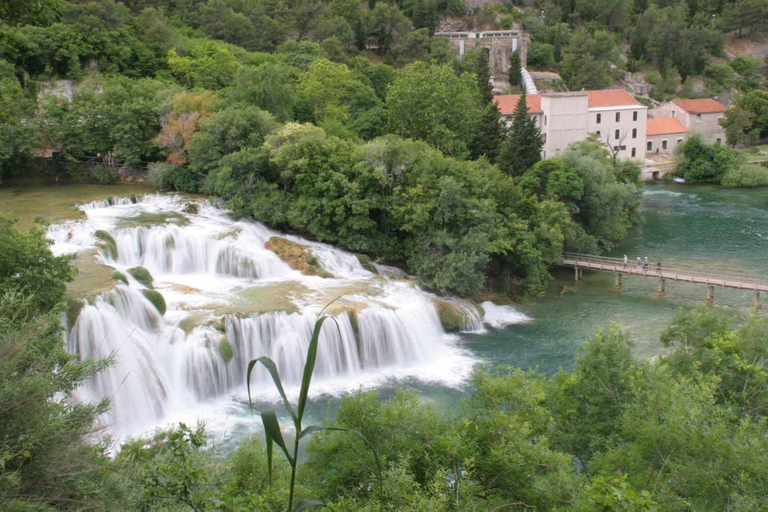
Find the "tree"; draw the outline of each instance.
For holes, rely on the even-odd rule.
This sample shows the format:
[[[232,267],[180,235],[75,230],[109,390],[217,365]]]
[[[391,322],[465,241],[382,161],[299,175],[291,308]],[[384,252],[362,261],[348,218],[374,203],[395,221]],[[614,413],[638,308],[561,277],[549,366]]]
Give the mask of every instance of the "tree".
[[[485,103],[491,103],[493,99],[493,85],[491,81],[491,75],[488,52],[483,48],[478,48],[466,52],[456,64],[457,72],[465,72],[475,74],[478,88]]]
[[[526,95],[524,91],[517,104],[512,120],[512,125],[508,134],[501,146],[500,166],[504,171],[513,176],[520,176],[540,160],[544,142],[543,138],[534,118],[529,115],[526,100]]]
[[[440,65],[419,62],[409,65],[399,71],[388,91],[386,104],[388,117],[387,127],[390,132],[403,137],[422,140],[439,149],[448,155],[459,157],[467,156],[467,145],[480,120],[483,110],[483,105],[474,76],[465,73],[457,77],[449,65]]]
[[[375,7],[370,12],[368,16],[367,32],[368,36],[378,47],[379,53],[387,53],[394,45],[399,43],[408,31],[410,25],[410,21],[400,10],[396,5],[387,3],[377,3]]]
[[[508,74],[508,78],[511,86],[515,87],[520,85],[522,80],[521,71],[522,66],[520,57],[519,50],[515,50],[510,56],[509,63]]]
[[[759,136],[759,132],[755,131],[754,125],[755,113],[737,105],[728,109],[725,114],[725,118],[720,121],[725,131],[727,143],[732,146],[741,145],[745,146],[748,145]]]
[[[27,124],[27,118],[32,114],[32,104],[24,95],[19,82],[15,75],[12,65],[0,59],[0,183],[3,176],[14,171],[16,166],[28,155],[33,146],[33,132]]]

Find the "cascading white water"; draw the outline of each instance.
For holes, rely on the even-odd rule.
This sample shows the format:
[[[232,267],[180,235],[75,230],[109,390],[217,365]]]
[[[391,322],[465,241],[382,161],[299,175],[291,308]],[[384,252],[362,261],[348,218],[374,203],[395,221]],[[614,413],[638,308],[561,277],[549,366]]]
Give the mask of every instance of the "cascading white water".
[[[333,279],[304,275],[290,267],[265,246],[266,241],[278,234],[255,222],[230,220],[226,212],[200,202],[197,214],[187,214],[185,221],[125,227],[125,221],[145,215],[182,214],[186,201],[179,196],[149,195],[137,203],[115,199],[113,205],[83,208],[88,218],[51,227],[50,233],[57,254],[96,247],[95,230],[107,230],[116,242],[117,256],[102,250],[101,261],[128,276],[129,285],[120,284],[109,292],[88,299],[66,336],[69,349],[81,357],[115,357],[115,365],[95,377],[82,391],[83,398],[92,401],[111,396],[113,428],[119,434],[138,432],[172,414],[191,409],[215,397],[244,395],[247,361],[264,355],[275,360],[288,393],[296,393],[314,323],[322,307],[340,295],[345,295],[329,309],[337,323],[328,322],[322,331],[312,389],[316,393],[334,393],[391,377],[410,376],[454,385],[466,378],[474,359],[458,346],[458,337],[444,333],[432,296],[405,281],[379,276],[363,268],[356,256],[324,245],[288,236],[293,241],[306,245]],[[144,286],[130,276],[129,269],[141,265],[154,276],[154,288],[166,298],[167,312],[163,317],[143,292]],[[262,369],[257,369],[251,380],[254,395],[270,400],[276,395],[269,375]],[[464,312],[465,330],[479,332],[484,326],[475,308],[454,299],[455,306]],[[227,363],[219,352],[223,343],[229,343],[234,357]],[[495,327],[504,323],[498,311],[493,310]]]

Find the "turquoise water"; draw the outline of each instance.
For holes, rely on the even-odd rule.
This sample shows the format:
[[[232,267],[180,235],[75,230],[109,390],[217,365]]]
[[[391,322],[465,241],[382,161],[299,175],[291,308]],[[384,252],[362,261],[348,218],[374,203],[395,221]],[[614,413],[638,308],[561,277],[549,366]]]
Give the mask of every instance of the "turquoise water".
[[[466,336],[466,346],[491,363],[539,369],[547,373],[570,367],[579,345],[594,334],[597,327],[617,323],[635,337],[637,357],[651,357],[663,350],[658,340],[665,325],[679,308],[704,304],[707,287],[668,281],[665,296],[658,296],[656,279],[624,277],[622,292],[613,290],[613,277],[610,273],[586,272],[582,283],[574,283],[573,271],[555,272],[556,279],[545,297],[535,304],[519,307],[533,320],[528,324],[515,326],[483,336]],[[632,260],[639,256],[671,265],[696,265],[709,272],[736,270],[768,278],[768,189],[721,189],[717,187],[663,184],[649,184],[642,198],[643,224],[632,230],[629,237],[610,252],[610,256],[621,257],[625,254]],[[751,307],[752,292],[715,288],[715,304],[741,309]],[[561,287],[565,287],[566,293],[560,295]]]

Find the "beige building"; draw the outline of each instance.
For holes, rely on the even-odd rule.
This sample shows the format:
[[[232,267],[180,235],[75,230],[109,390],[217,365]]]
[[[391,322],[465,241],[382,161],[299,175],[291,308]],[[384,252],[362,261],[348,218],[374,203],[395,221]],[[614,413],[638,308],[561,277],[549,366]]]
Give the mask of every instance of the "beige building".
[[[689,134],[688,129],[676,118],[648,118],[647,123],[646,148],[646,154],[649,158],[654,155],[668,155],[672,154],[677,146],[681,144],[688,138]]]
[[[715,100],[710,98],[702,99],[677,99],[662,105],[650,111],[649,115],[654,119],[669,118],[678,119],[686,128],[690,132],[700,132],[704,142],[709,144],[718,143],[724,143],[726,139],[724,130],[719,123],[724,116],[726,107]]]
[[[509,58],[514,51],[519,51],[522,67],[526,68],[527,56],[527,39],[524,33],[518,29],[477,32],[464,31],[446,32],[436,32],[435,36],[447,38],[454,49],[454,57],[459,59],[468,51],[475,48],[484,48],[488,51],[490,68],[493,76],[506,76],[509,66]]]
[[[545,143],[542,153],[543,158],[553,157],[565,150],[571,143],[587,139],[588,134],[596,134],[600,140],[618,154],[620,158],[635,159],[641,161],[645,160],[647,108],[622,89],[559,93],[549,93],[526,96],[530,115],[534,116],[544,138]],[[503,118],[509,123],[521,95],[502,95],[494,97]]]

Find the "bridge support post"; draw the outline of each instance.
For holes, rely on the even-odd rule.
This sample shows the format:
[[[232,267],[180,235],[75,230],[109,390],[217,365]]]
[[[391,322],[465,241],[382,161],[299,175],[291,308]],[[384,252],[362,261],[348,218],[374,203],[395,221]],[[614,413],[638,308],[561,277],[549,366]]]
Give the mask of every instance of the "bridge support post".
[[[622,282],[622,274],[618,272],[615,272],[615,289],[620,291],[623,287]]]
[[[707,289],[708,287],[707,298],[707,303],[710,304],[714,301],[714,286],[708,284]]]
[[[575,280],[577,283],[580,279],[580,271],[579,267],[575,267]]]
[[[761,308],[760,297],[760,292],[759,290],[755,290],[754,294],[753,307],[757,309]]]
[[[665,291],[665,279],[661,278],[659,278],[658,291],[659,295],[664,295]]]

